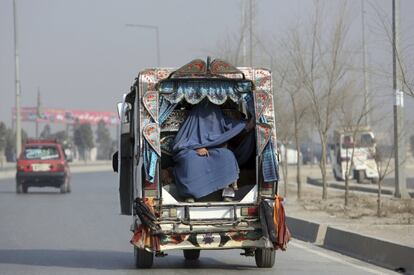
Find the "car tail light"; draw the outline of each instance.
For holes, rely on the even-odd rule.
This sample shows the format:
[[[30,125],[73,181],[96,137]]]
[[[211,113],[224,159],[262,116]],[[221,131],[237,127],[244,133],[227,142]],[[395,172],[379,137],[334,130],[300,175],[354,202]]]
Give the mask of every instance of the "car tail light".
[[[162,215],[161,213],[162,218],[176,218],[177,216],[177,209],[175,208],[172,208],[168,209],[163,209],[162,211]]]
[[[18,171],[24,171],[25,170],[25,166],[24,165],[20,165],[18,164],[16,168]]]
[[[144,196],[147,197],[157,197],[158,193],[157,185],[156,183],[152,183],[148,181],[145,181],[144,184]]]
[[[59,163],[58,165],[57,163],[56,170],[59,171],[64,171],[65,167],[65,165],[61,163]]]
[[[258,207],[254,206],[255,207],[242,207],[241,210],[241,215],[244,216],[258,216]]]
[[[274,183],[272,182],[264,182],[261,184],[260,191],[261,195],[268,196],[272,196],[274,191]]]

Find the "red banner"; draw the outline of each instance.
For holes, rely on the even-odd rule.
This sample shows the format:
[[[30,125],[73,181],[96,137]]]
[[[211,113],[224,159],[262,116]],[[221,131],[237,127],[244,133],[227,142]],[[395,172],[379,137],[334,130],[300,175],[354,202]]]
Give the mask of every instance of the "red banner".
[[[88,124],[96,125],[101,119],[108,125],[115,125],[119,124],[118,114],[115,112],[88,111],[73,110],[57,109],[48,108],[44,108],[43,107],[38,117],[36,107],[22,107],[21,110],[21,120],[27,122],[37,122],[53,123],[72,124],[78,121],[81,124],[90,123]],[[16,115],[15,107],[12,111],[13,118],[15,119]]]

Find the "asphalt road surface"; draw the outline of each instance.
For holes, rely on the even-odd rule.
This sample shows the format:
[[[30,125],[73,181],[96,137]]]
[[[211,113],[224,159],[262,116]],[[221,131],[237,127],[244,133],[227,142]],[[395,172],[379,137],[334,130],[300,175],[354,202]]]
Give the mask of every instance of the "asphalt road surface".
[[[181,251],[174,251],[164,258],[156,258],[152,270],[138,270],[134,268],[132,248],[129,242],[131,235],[129,231],[131,218],[127,216],[120,216],[119,211],[116,175],[110,172],[72,174],[72,194],[61,194],[55,188],[30,188],[28,194],[15,194],[14,179],[0,181],[0,274],[152,274],[228,274],[373,274],[390,273],[392,272],[297,240],[291,242],[286,252],[277,252],[275,268],[269,269],[259,269],[255,267],[254,258],[239,256],[240,250],[216,251],[202,251],[200,260],[195,262],[185,262]]]

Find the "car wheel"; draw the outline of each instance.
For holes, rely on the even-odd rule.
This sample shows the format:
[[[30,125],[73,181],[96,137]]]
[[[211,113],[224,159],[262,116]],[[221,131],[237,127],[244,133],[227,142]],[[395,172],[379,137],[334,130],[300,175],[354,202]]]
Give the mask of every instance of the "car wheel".
[[[136,247],[134,247],[134,252],[135,264],[136,268],[151,268],[153,264],[153,262],[154,256],[152,252],[149,252],[144,249],[140,249]]]
[[[273,267],[275,260],[275,250],[270,248],[257,248],[255,251],[255,258],[256,266],[260,268],[269,268]]]
[[[333,174],[336,181],[341,181],[341,179],[337,174],[335,169],[333,169]]]
[[[67,187],[67,183],[65,182],[61,184],[60,187],[60,193],[66,193]]]
[[[357,183],[363,183],[363,182],[365,178],[365,171],[363,170],[357,170],[356,173],[356,177]]]
[[[18,194],[23,193],[23,185],[21,183],[17,182],[16,183],[16,193]]]
[[[71,186],[69,182],[67,184],[67,191],[66,189],[67,193],[69,193],[71,192]]]
[[[187,260],[198,260],[200,256],[200,250],[183,250],[184,258]]]

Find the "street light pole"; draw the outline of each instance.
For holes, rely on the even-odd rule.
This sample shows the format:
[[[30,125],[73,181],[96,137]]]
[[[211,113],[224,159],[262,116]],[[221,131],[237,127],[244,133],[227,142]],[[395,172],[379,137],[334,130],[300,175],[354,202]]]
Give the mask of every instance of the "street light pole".
[[[401,89],[400,77],[401,76],[399,60],[400,56],[399,41],[399,18],[400,0],[392,0],[392,31],[393,53],[393,86],[395,99],[394,102],[394,141],[395,163],[395,191],[394,196],[401,198],[409,198],[406,188],[405,165],[405,158],[406,154],[405,149],[405,142],[403,130],[404,124],[404,95]]]
[[[20,95],[21,93],[20,88],[19,61],[18,43],[17,26],[17,17],[16,4],[16,0],[13,0],[13,7],[14,29],[14,39],[15,61],[15,98],[16,120],[16,158],[18,158],[21,152],[22,141],[21,134],[21,120]]]
[[[154,30],[156,35],[156,53],[157,61],[157,65],[159,68],[161,63],[160,48],[159,34],[159,30],[158,26],[153,25],[135,24],[126,24],[127,27],[135,27],[149,29]]]
[[[253,5],[252,0],[249,0],[249,66],[252,67],[253,65]]]
[[[364,104],[365,122],[366,126],[370,126],[370,113],[369,115],[370,108],[370,104],[369,83],[369,79],[367,67],[367,53],[366,46],[365,19],[365,15],[364,0],[361,0],[361,10],[362,32],[362,39],[363,53],[363,57],[362,62],[363,60],[364,81]]]

